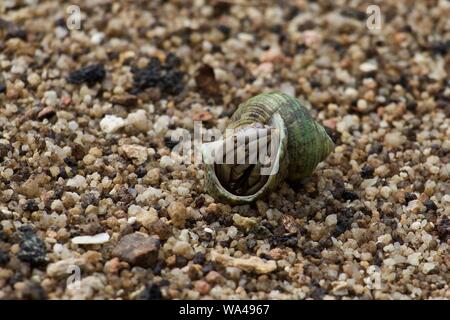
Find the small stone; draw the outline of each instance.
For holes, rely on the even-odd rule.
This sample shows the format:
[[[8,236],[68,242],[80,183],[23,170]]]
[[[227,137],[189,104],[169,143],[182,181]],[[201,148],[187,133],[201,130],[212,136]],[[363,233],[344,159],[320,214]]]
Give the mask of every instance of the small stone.
[[[146,112],[143,110],[138,110],[135,112],[129,113],[126,120],[127,126],[132,129],[138,132],[145,132],[149,130],[149,121]]]
[[[160,166],[161,168],[165,168],[173,166],[176,164],[176,161],[169,156],[162,156],[160,160]]]
[[[392,240],[392,238],[390,234],[385,234],[378,237],[378,242],[382,243],[386,245],[390,243]]]
[[[80,175],[76,175],[75,177],[68,180],[66,184],[66,186],[71,187],[78,189],[83,189],[87,187],[87,183],[85,177]]]
[[[282,83],[280,87],[280,91],[290,96],[294,97],[296,96],[295,87],[290,83],[285,83],[287,82],[283,83]]]
[[[214,117],[213,113],[206,111],[202,112],[200,112],[195,114],[192,116],[192,120],[195,121],[210,122]]]
[[[39,120],[48,119],[55,115],[56,113],[55,109],[51,106],[49,106],[44,108],[38,113],[37,118]]]
[[[41,78],[40,77],[37,73],[30,73],[32,74],[28,75],[27,80],[30,85],[34,87],[38,86],[41,82]]]
[[[113,250],[112,255],[116,257],[133,265],[144,267],[154,267],[157,261],[160,246],[160,242],[157,238],[153,237],[149,237],[143,233],[135,232],[135,233],[124,236]]]
[[[428,212],[429,211],[436,211],[438,208],[436,204],[431,200],[427,199],[429,200],[425,200],[423,203],[425,206]]]
[[[103,40],[105,36],[105,34],[101,32],[95,32],[91,37],[90,41],[91,41],[92,44],[99,45]]]
[[[331,214],[326,217],[325,222],[328,226],[333,226],[337,224],[337,215],[335,214]]]
[[[87,154],[87,155],[83,157],[83,163],[86,165],[92,165],[96,160],[96,159],[93,155],[89,154]]]
[[[199,280],[195,282],[194,286],[194,290],[198,292],[203,295],[204,295],[208,294],[210,290],[210,286],[206,281],[202,280]]]
[[[260,258],[255,256],[251,256],[250,258],[235,258],[228,255],[216,253],[218,252],[212,250],[211,255],[211,259],[228,267],[236,267],[243,270],[247,272],[254,272],[258,274],[262,274],[269,273],[276,270],[277,266],[276,262],[272,260],[266,261]]]
[[[150,187],[136,197],[136,201],[139,203],[147,203],[153,201],[153,200],[161,198],[162,194],[162,193],[161,189],[153,188],[154,187]]]
[[[391,193],[391,189],[387,186],[383,186],[380,191],[381,196],[382,196],[386,199],[388,199]]]
[[[57,93],[55,91],[51,90],[52,91],[48,91],[44,92],[44,103],[48,106],[49,106],[53,107],[57,105],[58,101]]]
[[[175,254],[182,256],[188,259],[192,259],[194,255],[194,251],[192,247],[188,242],[184,241],[177,241],[173,247],[172,249]]]
[[[150,225],[148,229],[151,234],[155,234],[158,235],[161,240],[167,240],[172,234],[172,228],[166,223],[160,219],[158,219],[158,220]]]
[[[98,82],[100,82],[105,78],[106,72],[103,64],[93,64],[74,71],[70,73],[67,79],[68,83],[77,84],[87,83],[88,85],[92,85]]]
[[[417,200],[417,196],[413,193],[406,192],[405,195],[404,194],[406,204],[407,204],[411,201]]]
[[[148,286],[140,293],[139,298],[141,300],[162,300],[163,298],[163,296],[160,288],[157,284],[153,283]]]
[[[421,221],[415,221],[415,222],[411,224],[411,229],[413,230],[417,230],[421,228]]]
[[[208,283],[215,284],[219,284],[223,283],[225,279],[224,278],[220,273],[214,270],[212,270],[206,275],[205,279]]]
[[[153,208],[151,208],[147,211],[148,210],[142,210],[136,214],[136,216],[137,222],[144,226],[144,227],[149,228],[150,226],[151,225],[158,220],[158,215],[157,211]]]
[[[25,195],[30,198],[33,198],[39,196],[40,192],[39,186],[38,182],[34,179],[30,177],[19,189],[19,192]]]
[[[378,69],[378,65],[377,65],[376,61],[369,60],[371,61],[367,61],[361,64],[359,68],[362,72],[367,73],[374,71],[375,71]]]
[[[124,119],[121,118],[113,115],[106,115],[100,122],[100,127],[103,132],[108,133],[113,133],[124,127],[126,123]]]
[[[121,146],[120,150],[130,159],[136,160],[136,164],[141,164],[145,162],[147,159],[148,155],[147,148],[143,146],[137,145],[127,145],[129,144]]]
[[[48,276],[53,277],[66,277],[73,273],[73,266],[82,267],[86,262],[84,258],[70,258],[62,260],[49,264],[46,271]]]
[[[435,264],[430,262],[425,262],[427,263],[424,263],[422,267],[422,271],[426,274],[430,273],[431,271],[435,269],[436,265]]]
[[[171,219],[172,224],[177,227],[184,227],[186,219],[186,208],[184,204],[178,201],[177,201],[170,204],[167,210],[169,215]]]
[[[393,132],[391,133],[387,133],[385,136],[384,140],[385,144],[391,147],[395,148],[400,146],[406,141],[406,137],[400,134],[402,133],[398,132]]]
[[[364,179],[369,179],[373,177],[374,170],[375,169],[366,163],[362,168],[361,171],[361,177]]]
[[[253,218],[245,217],[240,215],[236,213],[236,214],[233,215],[233,219],[234,223],[240,227],[241,227],[248,231],[249,230],[254,227],[257,223],[255,219]]]
[[[407,259],[407,263],[414,266],[418,266],[419,264],[421,253],[419,252],[415,252],[417,253],[413,253],[409,255],[408,255]]]
[[[115,95],[112,97],[112,101],[115,105],[116,104],[127,107],[132,107],[136,106],[138,101],[137,96],[131,94],[125,93],[119,95]]]
[[[75,237],[70,241],[75,244],[87,245],[96,244],[101,244],[105,243],[109,241],[110,237],[108,233],[102,233],[92,236],[79,236]]]
[[[10,260],[10,258],[8,252],[4,250],[0,249],[0,267],[3,267],[7,265]]]
[[[268,206],[265,202],[261,200],[257,200],[256,202],[256,206],[259,214],[262,216],[264,216],[265,215],[267,210],[268,210]]]
[[[152,185],[156,185],[159,184],[160,178],[160,169],[158,168],[153,168],[149,170],[144,178],[145,181],[144,182]]]
[[[297,233],[299,230],[299,226],[294,217],[290,215],[286,214],[283,214],[281,218],[282,223],[285,230],[290,233]]]
[[[154,124],[153,128],[156,133],[160,134],[166,131],[167,130],[170,123],[170,119],[167,115],[163,115],[159,117]]]
[[[19,251],[16,256],[21,260],[29,263],[33,266],[38,266],[44,264],[46,261],[46,246],[43,240],[42,240],[36,235],[35,231],[28,226],[22,226],[20,229],[21,234],[20,237]]]

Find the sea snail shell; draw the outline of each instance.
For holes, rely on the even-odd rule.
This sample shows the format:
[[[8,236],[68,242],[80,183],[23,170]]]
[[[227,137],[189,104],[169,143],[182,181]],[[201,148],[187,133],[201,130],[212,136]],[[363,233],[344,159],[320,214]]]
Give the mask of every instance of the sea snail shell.
[[[207,192],[217,200],[233,204],[243,204],[250,203],[274,190],[283,180],[296,181],[312,174],[319,162],[323,161],[334,148],[334,144],[323,127],[310,116],[302,101],[280,92],[272,92],[258,95],[241,104],[231,118],[227,129],[232,129],[233,135],[226,135],[221,141],[223,150],[225,150],[225,141],[231,142],[232,150],[236,151],[238,136],[247,135],[245,142],[247,147],[251,145],[262,145],[259,133],[266,132],[269,137],[276,136],[278,142],[268,146],[272,160],[270,173],[262,174],[261,168],[265,165],[259,162],[251,164],[240,162],[212,162],[205,164],[205,187]],[[203,157],[207,157],[211,151],[205,143],[202,149]],[[223,160],[228,151],[223,151]]]

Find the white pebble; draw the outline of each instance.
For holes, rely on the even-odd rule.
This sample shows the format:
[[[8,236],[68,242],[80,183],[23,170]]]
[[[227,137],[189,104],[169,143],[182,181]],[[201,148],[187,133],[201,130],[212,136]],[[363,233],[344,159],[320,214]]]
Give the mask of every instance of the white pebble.
[[[361,64],[359,68],[361,71],[366,73],[374,71],[378,69],[378,65],[377,65],[376,61],[370,60],[371,61],[367,61]]]
[[[160,160],[160,167],[163,168],[164,168],[175,165],[176,163],[176,161],[169,156],[162,156]]]
[[[421,228],[421,222],[419,221],[417,221],[411,224],[411,229],[413,230],[417,230]]]
[[[422,271],[426,274],[427,274],[435,268],[435,264],[430,262],[427,262],[423,264]]]
[[[384,142],[389,146],[392,147],[398,147],[403,144],[406,140],[406,138],[399,132],[393,132],[391,133],[387,133],[385,136]]]
[[[44,94],[44,101],[47,106],[56,106],[58,101],[57,93],[55,91],[51,90],[52,91],[46,91]]]
[[[335,214],[331,214],[326,217],[325,222],[328,226],[332,226],[337,224],[337,215]]]
[[[77,244],[101,244],[105,243],[109,241],[110,237],[107,233],[102,233],[92,236],[79,236],[72,239],[72,243]]]
[[[169,116],[165,115],[161,115],[163,116],[160,116],[156,122],[155,121],[154,128],[155,132],[159,134],[164,132],[167,130],[170,123],[170,119]]]
[[[107,133],[111,133],[115,132],[121,128],[126,124],[125,120],[119,117],[112,115],[106,115],[100,122],[100,127],[102,131]]]
[[[71,187],[79,189],[85,188],[87,185],[85,177],[80,175],[76,175],[76,176],[68,180],[66,184],[69,187]]]
[[[407,256],[407,262],[411,265],[418,266],[419,264],[419,262],[421,254],[422,253],[416,252],[411,254]]]
[[[284,93],[293,97],[295,97],[295,89],[292,85],[292,84],[285,82],[286,83],[282,83],[280,87],[280,91]]]

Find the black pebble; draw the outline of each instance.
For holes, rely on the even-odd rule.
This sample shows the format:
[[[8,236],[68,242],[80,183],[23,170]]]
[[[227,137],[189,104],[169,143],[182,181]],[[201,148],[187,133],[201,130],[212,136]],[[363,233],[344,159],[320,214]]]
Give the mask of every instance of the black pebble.
[[[362,168],[361,171],[361,177],[364,179],[368,179],[373,177],[374,170],[375,169],[366,163]]]
[[[88,85],[92,85],[103,80],[106,76],[106,72],[103,64],[93,64],[74,71],[70,73],[69,77],[67,78],[68,82],[74,84],[78,84],[87,83]]]
[[[4,266],[9,262],[10,258],[8,252],[4,251],[5,250],[0,249],[0,267],[2,267]]]
[[[369,151],[369,154],[377,154],[381,153],[383,149],[383,145],[377,142],[374,142],[371,147]]]
[[[6,85],[2,83],[0,83],[0,94],[3,93],[7,92],[6,91]]]
[[[17,38],[22,40],[25,41],[27,40],[27,31],[24,29],[16,27],[12,27],[8,29],[5,36],[5,40],[11,39],[13,38]]]
[[[199,252],[197,253],[196,253],[194,257],[193,262],[195,264],[203,265],[205,263],[206,259],[205,255],[203,253]]]
[[[175,141],[170,138],[172,137],[167,136],[165,137],[164,138],[164,142],[165,146],[169,148],[170,149],[171,149],[179,143],[178,141]]]
[[[449,51],[450,53],[450,40],[443,42],[438,42],[434,43],[430,46],[430,50],[435,54],[446,55]]]
[[[25,211],[32,212],[39,210],[39,208],[37,202],[33,199],[28,199],[26,203],[24,209]]]
[[[153,283],[152,283],[143,290],[139,297],[140,300],[162,300],[163,298],[160,288],[157,284]]]
[[[333,142],[333,143],[337,145],[341,143],[340,142],[341,134],[337,131],[330,128],[331,127],[324,126],[326,132]]]
[[[46,247],[44,242],[38,237],[33,229],[29,226],[23,226],[18,229],[21,233],[20,249],[17,256],[21,261],[30,263],[30,265],[35,266],[40,266],[46,263]]]
[[[6,241],[8,240],[8,236],[5,231],[0,230],[0,240],[2,241]]]
[[[439,238],[443,241],[446,242],[450,239],[450,219],[446,217],[445,216],[437,226],[437,230]]]
[[[178,255],[176,255],[176,259],[175,264],[177,268],[181,268],[187,265],[188,261],[186,258]]]
[[[406,106],[407,110],[412,112],[416,111],[417,107],[417,102],[413,101],[408,101],[410,102],[407,102]]]
[[[256,243],[257,245],[256,240],[252,239],[247,239],[246,244],[248,250],[252,250],[256,245]]]
[[[346,201],[349,200],[351,201],[359,199],[358,195],[354,192],[346,190],[344,190],[342,194],[342,198]]]
[[[134,87],[132,90],[133,93],[138,93],[148,88],[159,87],[162,93],[172,95],[179,94],[184,88],[183,80],[184,74],[176,69],[181,63],[178,57],[173,54],[169,53],[166,59],[166,64],[162,65],[158,58],[154,57],[151,58],[147,66],[143,68],[133,67],[131,70],[133,74]]]
[[[352,209],[350,208],[345,208],[341,213],[337,215],[337,224],[333,234],[334,237],[337,237],[346,231],[350,229],[353,219],[354,213]]]
[[[135,174],[136,174],[138,178],[140,178],[144,177],[147,173],[147,171],[144,166],[140,165],[142,166],[140,166],[136,169]]]
[[[424,204],[427,209],[427,211],[434,211],[438,209],[438,208],[435,203],[431,200],[426,200],[424,203]]]
[[[417,197],[414,193],[406,192],[405,195],[405,200],[406,204],[409,203],[409,202],[417,199]]]
[[[226,36],[224,37],[229,37],[229,36],[231,32],[231,28],[225,25],[220,25],[217,27],[219,31],[223,33]]]

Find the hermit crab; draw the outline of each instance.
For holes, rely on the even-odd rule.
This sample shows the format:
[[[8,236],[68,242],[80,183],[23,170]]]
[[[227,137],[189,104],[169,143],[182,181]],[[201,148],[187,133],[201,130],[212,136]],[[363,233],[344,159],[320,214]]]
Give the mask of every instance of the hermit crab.
[[[312,174],[318,163],[324,160],[333,149],[334,145],[324,128],[314,120],[308,112],[303,101],[280,92],[261,93],[241,104],[233,115],[222,139],[202,145],[202,153],[205,164],[205,187],[207,192],[217,200],[233,204],[249,204],[275,190],[284,179],[294,182]]]

